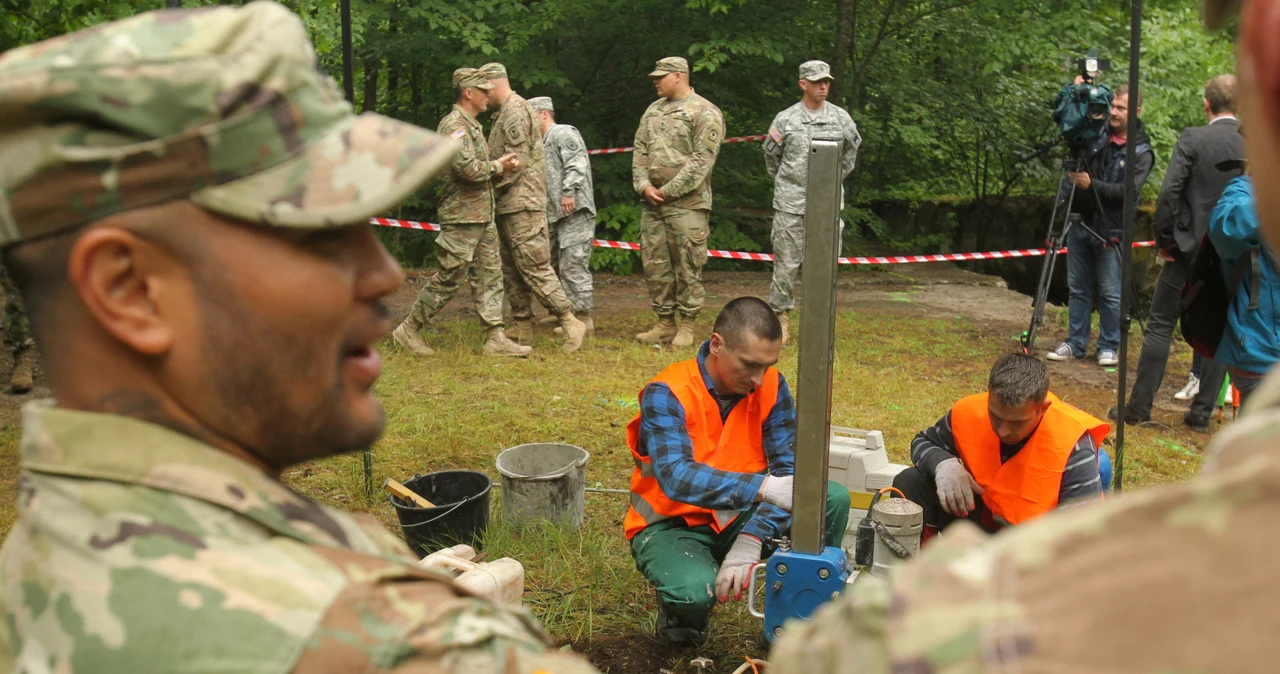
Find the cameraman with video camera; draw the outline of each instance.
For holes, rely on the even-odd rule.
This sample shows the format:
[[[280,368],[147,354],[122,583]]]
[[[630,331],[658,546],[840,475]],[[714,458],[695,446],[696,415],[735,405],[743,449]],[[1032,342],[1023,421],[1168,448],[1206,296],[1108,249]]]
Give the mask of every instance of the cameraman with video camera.
[[[1059,201],[1066,201],[1070,195],[1072,225],[1066,236],[1069,298],[1069,333],[1067,339],[1046,355],[1049,360],[1062,361],[1085,357],[1090,336],[1093,301],[1093,283],[1096,275],[1099,291],[1100,333],[1097,344],[1097,360],[1100,367],[1117,365],[1120,329],[1121,274],[1120,244],[1123,234],[1124,183],[1126,144],[1136,143],[1135,192],[1128,207],[1136,209],[1140,192],[1153,166],[1154,156],[1150,140],[1140,119],[1135,138],[1127,138],[1130,105],[1128,86],[1117,88],[1110,105],[1107,124],[1098,137],[1083,148],[1079,170],[1068,173],[1060,188]],[[1085,76],[1077,75],[1074,86],[1086,84]],[[1142,112],[1140,91],[1134,115]]]

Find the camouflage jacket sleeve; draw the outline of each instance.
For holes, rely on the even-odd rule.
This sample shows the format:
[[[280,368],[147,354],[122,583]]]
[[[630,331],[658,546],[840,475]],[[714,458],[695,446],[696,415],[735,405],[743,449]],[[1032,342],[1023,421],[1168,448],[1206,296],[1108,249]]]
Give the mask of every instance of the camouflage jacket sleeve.
[[[764,156],[766,169],[771,181],[775,180],[783,157],[785,139],[782,133],[782,121],[785,111],[776,115],[770,126],[763,143]]]
[[[847,111],[842,108],[837,108],[840,119],[840,124],[845,145],[842,161],[842,178],[846,178],[854,171],[862,139],[855,123]]]
[[[673,179],[660,188],[664,199],[669,202],[678,199],[704,183],[711,174],[723,135],[723,121],[720,114],[715,109],[708,107],[700,111],[694,123],[693,134],[692,152],[688,160]]]
[[[445,120],[440,126],[438,133],[457,139],[462,143],[462,149],[454,159],[452,166],[453,176],[460,181],[470,183],[479,183],[488,181],[495,172],[494,165],[486,155],[483,148],[478,148],[470,132],[461,121],[454,118]]]
[[[526,130],[532,126],[532,121],[523,114],[528,108],[513,107],[509,110],[505,110],[496,123],[502,125],[501,129],[495,129],[491,136],[498,141],[491,143],[490,151],[491,157],[495,160],[505,155],[515,153],[520,165],[513,171],[506,171],[495,178],[495,190],[501,192],[515,183],[521,171],[532,164],[530,146],[534,142],[542,143],[540,138],[531,138]]]
[[[638,194],[643,195],[646,189],[652,186],[649,177],[649,142],[648,119],[658,102],[654,102],[645,112],[641,119],[633,142],[634,148],[632,155],[633,188]]]
[[[583,192],[587,177],[590,173],[590,162],[583,139],[576,129],[568,128],[560,140],[559,151],[563,167],[562,193],[566,196],[572,196],[580,200],[583,196]]]
[[[322,671],[400,674],[476,674],[482,672],[590,674],[598,671],[579,655],[550,650],[548,638],[524,609],[509,609],[466,594],[442,576],[414,567],[340,549],[312,548],[352,579],[330,605],[291,671],[298,673]]]

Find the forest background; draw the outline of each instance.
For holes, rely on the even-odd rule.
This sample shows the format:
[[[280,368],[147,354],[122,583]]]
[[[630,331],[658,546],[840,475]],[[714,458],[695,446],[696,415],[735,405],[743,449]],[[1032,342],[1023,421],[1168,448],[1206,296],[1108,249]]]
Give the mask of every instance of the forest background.
[[[829,61],[835,78],[829,101],[849,109],[864,138],[858,168],[847,182],[845,254],[860,246],[922,254],[952,247],[956,233],[953,212],[906,233],[883,214],[909,212],[926,201],[963,204],[967,213],[998,212],[1011,197],[1049,199],[1059,175],[1061,149],[1026,160],[1057,137],[1048,103],[1075,72],[1074,62],[1095,46],[1114,68],[1101,79],[1115,88],[1128,79],[1129,3],[1078,0],[504,0],[351,0],[354,50],[355,108],[374,111],[434,129],[451,104],[451,72],[497,60],[508,66],[514,88],[525,96],[552,96],[560,122],[575,125],[592,148],[631,145],[638,118],[655,96],[647,74],[661,56],[682,55],[691,61],[693,87],[723,109],[728,136],[765,133],[774,115],[799,100],[797,66],[810,58]],[[1142,46],[1143,118],[1157,154],[1156,167],[1143,193],[1153,200],[1181,128],[1203,123],[1202,84],[1215,74],[1234,71],[1233,34],[1207,35],[1201,27],[1195,0],[1155,0],[1145,3]],[[710,248],[768,251],[771,193],[759,143],[724,144],[714,174],[715,205]],[[162,6],[218,4],[210,0],[0,0],[0,51]],[[593,157],[600,238],[638,241],[640,202],[630,187],[630,154]],[[339,0],[283,0],[304,18],[324,70],[342,82]],[[380,234],[404,264],[434,266],[434,236],[390,229]],[[387,217],[433,220],[438,186],[427,187]],[[596,249],[592,267],[625,274],[639,269],[633,252]],[[1029,223],[1027,247],[1039,245],[1040,222]]]

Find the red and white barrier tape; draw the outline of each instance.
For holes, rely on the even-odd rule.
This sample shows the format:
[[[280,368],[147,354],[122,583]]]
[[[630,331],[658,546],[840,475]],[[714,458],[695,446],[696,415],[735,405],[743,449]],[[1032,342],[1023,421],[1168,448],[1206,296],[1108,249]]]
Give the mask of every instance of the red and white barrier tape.
[[[964,253],[897,256],[875,256],[839,257],[839,263],[849,265],[879,265],[961,261],[1014,258],[1043,256],[1046,251],[1042,249],[1031,249]],[[441,227],[437,224],[384,218],[370,218],[371,224],[383,226],[431,231],[440,231]],[[772,254],[752,252],[717,250],[708,250],[708,256],[714,258],[759,261],[770,261],[774,259]],[[640,244],[632,242],[601,240],[592,241],[595,247],[640,251]],[[1132,243],[1133,248],[1154,247],[1155,241],[1141,241]],[[1066,253],[1065,247],[1058,252]]]
[[[592,149],[587,151],[587,155],[606,155],[632,152],[636,149],[632,146],[620,147],[600,149]],[[750,135],[746,136],[725,138],[722,142],[729,143],[736,143],[761,141],[767,136],[763,135]]]

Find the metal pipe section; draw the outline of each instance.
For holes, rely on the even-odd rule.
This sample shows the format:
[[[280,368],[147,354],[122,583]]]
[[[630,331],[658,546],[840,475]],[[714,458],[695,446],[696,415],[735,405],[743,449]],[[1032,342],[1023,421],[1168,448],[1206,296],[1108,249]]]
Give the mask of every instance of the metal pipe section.
[[[352,41],[352,29],[350,0],[340,0],[341,41],[342,53],[343,82],[345,97],[354,107],[354,87]]]
[[[1121,326],[1119,352],[1116,435],[1113,488],[1118,493],[1123,492],[1125,435],[1125,416],[1127,387],[1128,349],[1128,336],[1131,319],[1129,315],[1132,309],[1132,245],[1136,205],[1140,197],[1133,168],[1136,160],[1134,143],[1127,143],[1125,150],[1125,176],[1122,247],[1121,288]],[[1136,136],[1138,102],[1141,96],[1139,82],[1142,0],[1132,0],[1129,81],[1129,109],[1127,137],[1131,139]]]
[[[816,555],[824,551],[824,543],[834,339],[837,262],[840,248],[839,229],[842,184],[840,166],[843,140],[812,140],[809,148],[804,260],[802,276],[803,290],[799,339],[799,360],[796,393],[797,416],[793,510],[791,541],[794,552]]]

